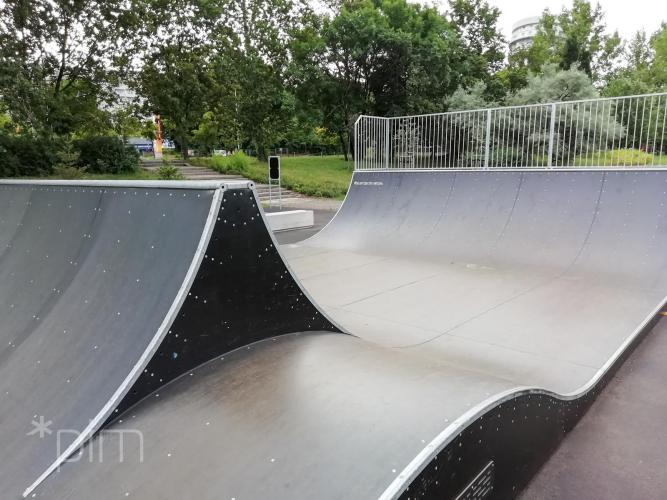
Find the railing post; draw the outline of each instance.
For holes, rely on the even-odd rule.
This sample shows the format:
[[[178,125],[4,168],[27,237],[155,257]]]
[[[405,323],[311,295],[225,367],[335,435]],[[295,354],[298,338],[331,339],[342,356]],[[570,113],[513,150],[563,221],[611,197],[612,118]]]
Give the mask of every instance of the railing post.
[[[354,136],[353,138],[354,150],[353,154],[354,158],[354,171],[358,170],[359,153],[358,146],[358,127],[359,121],[361,117],[358,117],[354,124]]]
[[[484,164],[484,168],[487,169],[489,168],[490,146],[491,122],[491,109],[487,110],[486,134],[485,143]]]
[[[549,139],[547,165],[550,169],[552,167],[553,159],[553,151],[555,131],[555,121],[556,107],[556,103],[551,103],[551,115]]]
[[[389,155],[390,149],[389,145],[390,137],[390,118],[384,118],[385,124],[385,149],[384,153],[385,157],[385,169],[389,169]]]

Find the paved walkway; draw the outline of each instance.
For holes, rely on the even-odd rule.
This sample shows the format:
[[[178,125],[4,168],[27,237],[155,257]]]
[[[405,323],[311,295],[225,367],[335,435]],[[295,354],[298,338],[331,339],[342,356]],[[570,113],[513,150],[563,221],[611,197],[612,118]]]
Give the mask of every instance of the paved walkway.
[[[666,317],[648,335],[630,356],[576,427],[572,430],[522,494],[521,500],[540,499],[544,500],[577,499],[635,500],[667,498],[667,433],[664,426],[667,420],[667,330]]]
[[[179,169],[185,180],[199,180],[197,181],[210,180],[228,181],[239,180],[245,180],[242,176],[226,174],[222,174],[212,169],[205,167],[194,166],[182,160],[171,161],[171,165]],[[270,200],[272,194],[274,198],[278,199],[278,188],[274,186],[270,190],[268,184],[259,183],[255,183],[260,200],[264,203]],[[287,204],[303,197],[302,195],[283,188],[281,192],[283,200],[283,204]],[[163,164],[162,160],[150,160],[142,160],[142,167],[147,170],[153,172],[157,171]]]

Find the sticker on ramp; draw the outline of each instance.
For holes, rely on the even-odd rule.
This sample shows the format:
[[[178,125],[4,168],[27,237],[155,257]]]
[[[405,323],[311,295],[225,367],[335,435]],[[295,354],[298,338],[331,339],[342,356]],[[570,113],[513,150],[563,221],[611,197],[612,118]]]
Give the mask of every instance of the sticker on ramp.
[[[353,183],[354,185],[365,186],[383,186],[383,182],[381,181],[354,181]]]

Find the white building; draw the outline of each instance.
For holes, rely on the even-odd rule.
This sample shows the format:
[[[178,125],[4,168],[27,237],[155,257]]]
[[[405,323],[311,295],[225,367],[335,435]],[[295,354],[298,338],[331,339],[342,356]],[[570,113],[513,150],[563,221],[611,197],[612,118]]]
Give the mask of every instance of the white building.
[[[510,52],[512,52],[529,47],[535,34],[536,35],[540,17],[538,16],[523,18],[513,25],[511,39],[509,45]]]

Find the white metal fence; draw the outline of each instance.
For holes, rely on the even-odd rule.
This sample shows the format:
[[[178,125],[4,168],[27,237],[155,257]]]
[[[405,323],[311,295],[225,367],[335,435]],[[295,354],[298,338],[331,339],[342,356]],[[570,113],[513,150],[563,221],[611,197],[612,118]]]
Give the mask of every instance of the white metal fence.
[[[389,118],[362,116],[355,122],[354,143],[355,170],[394,169],[490,168],[645,167],[667,167],[667,93],[497,108]]]

